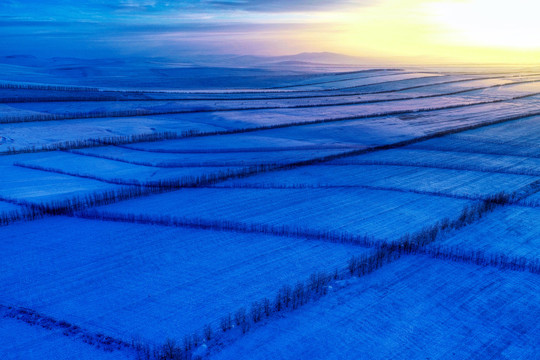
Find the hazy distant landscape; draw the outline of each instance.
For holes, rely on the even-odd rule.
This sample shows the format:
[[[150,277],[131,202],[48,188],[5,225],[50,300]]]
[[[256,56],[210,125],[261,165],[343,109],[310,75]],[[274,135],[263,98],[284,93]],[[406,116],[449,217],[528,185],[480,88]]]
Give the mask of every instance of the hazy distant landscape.
[[[0,57],[0,248],[3,258],[0,276],[0,358],[11,359],[539,359],[540,323],[540,68],[533,66],[379,66],[364,59],[329,53],[304,53],[291,56],[240,56],[83,59],[13,55]]]

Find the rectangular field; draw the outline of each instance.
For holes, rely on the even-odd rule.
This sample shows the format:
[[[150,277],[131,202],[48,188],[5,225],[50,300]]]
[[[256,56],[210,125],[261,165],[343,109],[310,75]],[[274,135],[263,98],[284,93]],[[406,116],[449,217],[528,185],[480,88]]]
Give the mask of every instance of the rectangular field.
[[[336,187],[349,188],[361,188],[423,193],[443,196],[475,199],[482,198],[502,192],[512,193],[539,179],[540,173],[535,176],[490,172],[451,169],[432,168],[427,165],[418,166],[394,164],[390,165],[354,165],[355,160],[361,161],[363,156],[351,158],[352,165],[315,165],[282,171],[278,173],[266,173],[249,177],[244,179],[232,179],[215,185],[215,187],[236,188],[314,188],[332,188]]]
[[[386,266],[367,277],[345,283],[333,293],[317,302],[256,328],[209,358],[216,359],[248,358],[253,359],[344,359],[417,359],[421,358],[438,359],[533,359],[537,357],[540,309],[540,296],[537,290],[540,285],[540,277],[534,274],[508,271],[443,261],[419,256],[404,258]]]
[[[498,155],[509,155],[538,158],[540,154],[540,116],[533,116],[510,122],[481,128],[426,141],[410,146],[410,148],[419,149],[427,149],[444,151],[469,152]]]
[[[71,358],[75,358],[79,360],[93,360],[97,359],[110,360],[126,360],[135,358],[134,353],[125,353],[120,351],[110,352],[104,351],[84,342],[79,339],[73,339],[64,335],[60,330],[52,331],[49,329],[43,328],[38,325],[31,325],[12,318],[4,317],[4,315],[0,310],[0,353],[3,360],[18,360],[22,359],[33,360]]]
[[[169,147],[162,143],[162,147],[155,148],[159,153],[134,146],[112,146],[75,150],[70,152],[92,157],[96,157],[134,164],[138,164],[156,167],[171,168],[177,167],[216,166],[224,167],[269,164],[287,164],[349,151],[351,147],[335,145],[308,145],[296,147],[272,148],[239,148],[207,150],[203,149],[188,149],[182,150],[179,143]]]
[[[402,148],[376,152],[360,156],[348,157],[330,162],[330,164],[343,165],[372,165],[405,166],[433,168],[453,170],[472,171],[476,171],[488,173],[512,174],[519,175],[540,176],[540,158],[510,155],[501,155],[460,151],[422,149],[422,142],[412,146]],[[440,139],[444,141],[445,137]]]
[[[158,184],[170,182],[185,184],[193,183],[198,179],[208,176],[222,176],[226,171],[235,172],[240,172],[243,168],[239,166],[225,167],[180,167],[160,168],[110,160],[102,158],[85,156],[67,152],[48,153],[30,154],[19,155],[15,157],[18,161],[14,164],[18,167],[29,168],[38,172],[68,174],[76,178],[87,179],[94,179],[102,182],[121,185]]]
[[[523,258],[533,262],[540,258],[540,230],[537,225],[540,218],[540,208],[533,208],[518,206],[505,206],[494,211],[483,218],[459,231],[455,231],[440,241],[433,244],[434,247],[450,248],[459,249],[465,252],[472,252],[476,251],[484,253],[484,257],[489,259],[491,255]]]
[[[5,156],[1,158],[0,170],[3,175],[0,178],[0,196],[6,199],[27,201],[31,203],[47,203],[53,201],[68,200],[76,197],[81,198],[96,193],[103,193],[109,191],[118,191],[122,189],[122,186],[102,182],[95,180],[54,173],[18,167],[13,165],[13,157]]]
[[[297,238],[229,232],[90,220],[64,217],[54,217],[27,223],[14,224],[2,229],[1,252],[5,258],[0,276],[1,303],[17,304],[96,332],[100,332],[129,342],[135,339],[160,345],[167,338],[182,339],[184,335],[199,331],[208,323],[217,328],[222,317],[265,297],[272,298],[283,285],[295,285],[297,281],[305,281],[312,273],[321,271],[333,273],[337,269],[344,270],[350,256],[370,252],[362,247]]]
[[[163,216],[175,217],[189,222],[214,221],[225,224],[229,222],[262,226],[285,227],[287,232],[303,231],[319,233],[344,233],[372,237],[378,240],[387,239],[394,240],[407,233],[414,233],[445,218],[458,217],[465,206],[472,205],[473,201],[464,199],[432,196],[422,194],[353,188],[305,189],[260,189],[238,188],[199,188],[197,189],[184,189],[174,192],[147,197],[96,208],[97,211],[105,214],[140,215],[156,218]]]

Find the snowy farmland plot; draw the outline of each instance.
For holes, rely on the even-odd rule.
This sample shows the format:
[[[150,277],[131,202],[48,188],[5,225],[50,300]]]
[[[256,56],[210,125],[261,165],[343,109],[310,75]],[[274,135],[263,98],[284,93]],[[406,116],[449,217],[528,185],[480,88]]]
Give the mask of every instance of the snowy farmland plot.
[[[538,261],[540,254],[540,236],[537,225],[540,214],[540,207],[519,206],[519,204],[500,208],[466,229],[456,231],[443,240],[430,246],[435,247],[450,248],[454,247],[469,252],[478,251],[489,254],[487,256],[512,256],[522,258],[526,261],[531,262]]]
[[[0,159],[2,162],[0,166],[3,175],[0,179],[0,197],[13,203],[32,203],[37,204],[43,202],[58,201],[70,199],[76,197],[82,198],[95,192],[103,192],[120,189],[120,185],[102,182],[92,179],[51,172],[37,170],[15,165],[14,164],[12,157],[7,156]]]
[[[225,68],[154,65],[159,71],[115,61],[61,68],[62,58],[46,71],[24,65],[38,60],[20,58],[20,67],[0,59],[0,298],[0,359],[389,359],[536,359],[540,350],[540,305],[540,77],[534,69],[426,68],[380,68],[322,65],[312,68],[295,64],[253,68]],[[74,77],[77,72],[96,75]]]
[[[106,217],[146,215],[151,219],[164,215],[181,219],[188,223],[217,221],[224,224],[237,222],[239,227],[247,225],[260,227],[273,226],[288,233],[301,232],[323,234],[329,233],[330,240],[341,233],[372,237],[377,241],[394,240],[405,234],[420,231],[427,225],[457,214],[466,206],[472,204],[473,200],[445,197],[439,197],[418,193],[372,189],[340,187],[302,188],[268,188],[264,186],[249,188],[238,187],[224,188],[185,189],[172,193],[132,200],[96,209]]]
[[[283,285],[295,285],[297,281],[307,280],[312,273],[343,271],[352,255],[367,254],[372,250],[362,247],[305,239],[259,234],[243,234],[232,232],[181,228],[177,227],[57,217],[53,219],[37,220],[27,225],[15,224],[6,228],[1,252],[15,260],[3,268],[2,281],[3,300],[78,325],[85,329],[123,339],[138,339],[158,344],[168,337],[183,339],[184,335],[202,329],[205,324],[211,324],[217,328],[222,317],[254,302],[273,297]],[[21,254],[15,246],[23,237],[33,252]],[[65,237],[61,233],[68,227],[71,233]],[[29,272],[39,273],[40,277],[28,277]],[[49,264],[47,272],[40,271],[44,264]]]
[[[0,320],[0,337],[1,341],[0,345],[2,352],[3,358],[7,360],[30,359],[39,357],[52,359],[57,358],[59,353],[69,354],[75,358],[83,360],[108,359],[112,360],[116,359],[129,360],[136,355],[132,352],[117,352],[104,351],[90,344],[84,342],[81,338],[65,336],[62,328],[53,330],[34,325],[31,325],[12,317],[16,315],[9,311],[2,311],[2,317]]]
[[[321,189],[340,188],[363,188],[377,190],[390,190],[403,192],[418,193],[447,197],[478,199],[499,193],[503,191],[515,191],[540,178],[539,176],[499,173],[488,171],[472,171],[440,168],[422,164],[405,164],[397,163],[377,165],[377,163],[371,164],[367,159],[363,165],[351,164],[344,164],[336,165],[328,163],[324,165],[315,165],[308,168],[302,168],[286,171],[276,176],[268,174],[263,174],[244,179],[230,180],[216,185],[216,187],[274,188],[317,188]],[[364,155],[356,159],[369,158],[369,155]]]
[[[54,153],[27,154],[19,156],[22,161],[14,163],[16,167],[35,169],[42,172],[66,174],[76,178],[86,178],[95,179],[102,182],[123,185],[133,185],[159,183],[176,180],[188,183],[190,179],[196,179],[207,174],[214,172],[218,174],[223,171],[219,168],[194,167],[162,168],[132,164],[125,162],[117,161],[67,152]],[[241,170],[237,167],[224,168],[232,172]]]
[[[535,274],[516,272],[502,272],[496,269],[419,257],[404,258],[386,266],[363,279],[337,285],[327,297],[296,312],[257,328],[210,359],[230,359],[238,356],[254,359],[295,359],[302,358],[319,359],[364,358],[377,359],[400,358],[406,359],[423,358],[470,358],[477,359],[494,358],[529,359],[537,357],[538,322],[531,320],[540,316],[538,289],[540,279]]]

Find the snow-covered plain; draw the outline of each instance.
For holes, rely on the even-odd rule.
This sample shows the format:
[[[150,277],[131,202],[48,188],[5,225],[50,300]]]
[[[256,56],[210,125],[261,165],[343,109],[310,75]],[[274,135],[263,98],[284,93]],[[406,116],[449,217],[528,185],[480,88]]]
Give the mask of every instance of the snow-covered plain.
[[[94,157],[82,156],[74,153],[64,152],[58,152],[56,153],[45,153],[19,156],[22,160],[16,163],[16,167],[25,167],[53,173],[68,174],[76,178],[86,178],[95,179],[104,182],[122,185],[135,185],[155,182],[156,183],[170,181],[181,181],[184,183],[188,183],[190,179],[195,179],[207,175],[218,175],[227,170],[234,172],[240,171],[242,167],[227,167],[223,169],[219,167],[184,167],[158,168],[132,164]]]
[[[455,165],[456,169],[440,168],[421,163],[422,159],[416,159],[420,165],[416,166],[400,165],[399,158],[395,158],[396,165],[317,165],[285,171],[278,174],[264,174],[238,180],[229,180],[216,185],[218,187],[279,188],[283,187],[327,188],[337,187],[350,188],[359,187],[436,194],[442,196],[480,198],[495,194],[503,191],[510,192],[516,191],[536,180],[540,179],[540,173],[535,176],[510,174],[505,173],[461,170]]]
[[[433,196],[426,194],[408,192],[354,188],[309,188],[275,189],[263,188],[214,188],[184,189],[174,192],[122,202],[98,208],[98,211],[108,214],[145,215],[155,218],[164,215],[195,221],[199,219],[260,225],[283,226],[293,231],[297,229],[323,233],[330,232],[340,232],[362,236],[373,237],[377,240],[394,240],[407,233],[412,233],[422,230],[425,226],[446,218],[456,217],[465,206],[473,205],[474,201],[466,199]]]
[[[0,201],[0,212],[5,212],[16,211],[21,209],[21,207],[11,203],[10,202]]]
[[[517,84],[513,85],[510,83],[503,86],[489,87],[483,89],[470,91],[459,94],[443,96],[444,92],[437,97],[422,97],[428,95],[417,95],[418,99],[402,100],[389,100],[383,104],[377,104],[375,109],[370,105],[347,105],[348,103],[363,102],[368,100],[356,98],[339,98],[330,104],[308,102],[311,97],[284,101],[284,99],[272,100],[256,100],[248,101],[242,100],[222,102],[214,100],[193,102],[193,101],[156,100],[152,101],[139,101],[135,99],[131,101],[95,101],[23,102],[0,104],[0,112],[8,116],[57,113],[55,114],[76,113],[92,113],[135,110],[144,110],[157,112],[162,111],[194,112],[201,111],[229,111],[233,109],[243,109],[273,107],[293,108],[308,107],[312,106],[317,108],[319,112],[324,114],[327,106],[343,106],[337,110],[346,114],[352,111],[362,115],[370,111],[379,111],[383,109],[390,111],[398,111],[409,108],[412,106],[420,108],[425,107],[438,107],[458,104],[464,101],[482,101],[502,99],[536,93],[540,92],[540,79],[538,82]],[[384,99],[379,95],[378,99]]]
[[[351,147],[344,145],[323,145],[298,141],[298,146],[272,147],[264,148],[263,138],[259,137],[261,141],[261,147],[220,149],[211,150],[199,147],[181,149],[182,142],[176,143],[172,150],[164,149],[156,149],[164,151],[147,151],[140,149],[135,145],[118,147],[118,146],[99,147],[79,150],[72,150],[73,153],[131,163],[157,167],[182,167],[205,166],[217,166],[224,167],[235,165],[281,164],[307,160],[317,157],[338,154],[351,149]],[[211,145],[210,141],[203,145]],[[296,142],[291,139],[291,145]]]
[[[487,254],[513,256],[525,258],[531,261],[534,261],[540,258],[540,230],[538,227],[538,222],[540,218],[540,207],[533,208],[520,206],[507,206],[491,213],[471,226],[467,227],[466,231],[457,231],[451,234],[445,239],[435,245],[451,247],[458,247],[464,250],[481,251]]]
[[[332,106],[305,108],[213,112],[139,116],[131,117],[107,117],[40,122],[0,124],[0,132],[6,133],[0,141],[0,151],[6,151],[10,148],[18,149],[33,146],[41,146],[64,141],[170,131],[181,133],[187,131],[210,132],[271,125],[343,118],[401,111],[408,112],[419,109],[436,108],[510,98],[538,92],[538,83],[532,83],[489,88],[455,95],[428,97],[437,93],[430,86],[414,95],[391,93],[349,97],[332,102]],[[254,107],[280,107],[324,105],[324,101],[334,98],[323,95],[313,98],[312,94],[305,98],[288,100],[284,103],[280,100],[275,101],[248,100],[240,102],[182,102],[170,101],[162,104],[151,102],[124,101],[116,102],[53,102],[4,104],[4,116],[24,116],[29,112],[36,115],[36,110],[41,110],[44,115],[49,112],[60,114],[69,113],[103,112],[102,117],[111,111],[139,110],[159,112],[166,111],[189,111]],[[524,103],[509,101],[508,102],[465,107],[444,113],[445,117],[457,112],[460,117],[478,112],[483,114],[487,111],[507,116],[512,104],[519,104],[522,114],[539,108],[530,102]],[[410,126],[413,119],[420,118],[420,113],[413,116],[396,116],[390,119],[392,124]],[[467,84],[473,89],[481,85],[474,82],[446,84],[450,86]],[[455,89],[448,89],[449,93],[460,91],[459,87]],[[356,102],[369,102],[356,105],[345,105]],[[368,103],[378,99],[385,102]],[[391,99],[410,99],[406,100],[385,101]],[[363,119],[362,122],[370,122],[374,120]],[[421,117],[431,115],[425,112]],[[426,126],[426,122],[421,122],[420,125]],[[340,103],[344,105],[334,106]]]
[[[362,279],[345,283],[316,304],[308,305],[301,310],[267,323],[210,357],[214,359],[401,359],[534,359],[538,357],[538,342],[540,307],[539,291],[540,278],[534,274],[506,271],[432,259],[418,256],[401,259]]]
[[[6,199],[17,201],[24,201],[32,203],[38,203],[70,199],[76,197],[83,197],[92,193],[120,189],[120,185],[106,183],[91,179],[25,168],[13,165],[12,161],[6,161],[8,157],[0,158],[0,172],[3,174],[0,177],[0,196]]]
[[[450,151],[441,151],[422,148],[423,143],[417,143],[417,144],[407,147],[353,157],[344,158],[330,162],[329,164],[341,165],[386,164],[400,166],[409,166],[428,167],[446,169],[456,169],[497,173],[501,173],[529,175],[540,175],[540,159],[531,157],[510,155],[500,155],[485,153]]]
[[[136,339],[161,345],[168,337],[182,339],[185,334],[201,330],[205,324],[211,323],[217,327],[222,317],[265,297],[273,298],[281,286],[307,280],[312,273],[321,271],[332,272],[346,268],[348,259],[354,254],[369,253],[369,249],[356,246],[295,238],[258,234],[252,234],[91,220],[63,217],[39,220],[26,224],[14,224],[2,229],[1,253],[12,261],[3,264],[0,285],[1,301],[5,304],[17,304],[85,328],[129,341]],[[22,245],[27,251],[19,251]]]
[[[133,359],[135,356],[133,352],[125,353],[121,351],[107,352],[85,343],[79,339],[73,339],[64,335],[60,330],[53,331],[43,328],[38,325],[30,325],[14,319],[3,316],[0,320],[0,354],[4,360],[18,360],[69,359],[92,360],[100,359],[109,360],[124,360]]]
[[[540,116],[529,117],[506,123],[496,125],[447,136],[412,145],[411,148],[431,149],[445,151],[468,152],[484,154],[507,155],[522,156],[526,158],[538,158],[540,155]]]
[[[258,68],[196,67],[184,64],[137,64],[119,60],[87,61],[60,58],[44,61],[30,57],[0,58],[0,250],[5,260],[0,263],[0,358],[71,359],[139,358],[131,346],[111,353],[84,334],[159,347],[169,337],[179,344],[209,323],[214,337],[195,350],[196,354],[223,359],[410,358],[534,359],[540,351],[538,318],[538,283],[540,178],[540,78],[536,69],[452,68],[371,69],[366,67],[269,65]],[[220,328],[221,318],[266,297],[272,302],[280,288],[306,281],[313,272],[335,273],[325,288],[326,296],[311,298],[306,305],[269,316],[244,335],[237,328],[225,334]],[[348,272],[351,257],[391,252],[384,242],[424,239],[435,229],[441,230],[423,247],[359,279]],[[433,259],[433,248],[487,258],[524,258],[532,265],[527,268],[465,264],[466,258]],[[59,328],[30,324],[22,316],[7,316],[8,306],[35,312],[59,322]],[[67,336],[60,330],[64,320],[84,332]],[[67,118],[53,121],[47,116],[56,114]]]
[[[459,94],[426,98],[418,98],[390,101],[383,103],[372,103],[356,104],[348,102],[316,106],[310,104],[306,105],[298,104],[278,106],[257,102],[253,103],[229,103],[221,105],[189,104],[179,104],[170,101],[164,102],[67,102],[33,103],[0,104],[0,111],[4,114],[8,122],[11,117],[17,117],[24,121],[25,116],[55,114],[76,114],[72,117],[77,118],[77,114],[104,114],[99,117],[107,117],[107,113],[135,111],[145,111],[151,114],[193,112],[191,113],[210,112],[219,116],[221,112],[229,112],[234,109],[240,114],[261,118],[268,118],[267,122],[275,123],[271,120],[277,116],[285,117],[291,123],[300,118],[333,118],[340,113],[339,117],[366,116],[387,112],[405,112],[419,109],[436,108],[464,105],[471,103],[511,99],[513,97],[539,93],[540,84],[534,88],[529,84],[501,87],[495,87]],[[258,108],[267,108],[271,109],[256,110]]]

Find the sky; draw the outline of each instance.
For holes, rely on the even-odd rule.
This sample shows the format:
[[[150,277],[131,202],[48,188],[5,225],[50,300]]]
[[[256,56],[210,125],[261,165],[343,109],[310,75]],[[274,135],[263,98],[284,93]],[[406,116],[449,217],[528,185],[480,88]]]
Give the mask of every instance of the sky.
[[[202,54],[283,55],[305,52],[333,52],[362,57],[395,60],[414,63],[430,62],[469,63],[540,63],[540,57],[540,2],[536,0],[300,0],[200,0],[186,1],[160,0],[0,0],[0,55],[27,54],[46,57],[57,56],[95,57],[116,56],[178,56]]]

